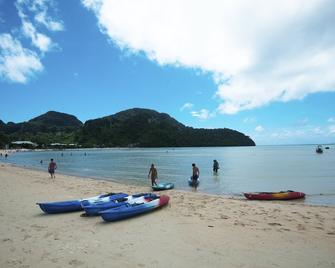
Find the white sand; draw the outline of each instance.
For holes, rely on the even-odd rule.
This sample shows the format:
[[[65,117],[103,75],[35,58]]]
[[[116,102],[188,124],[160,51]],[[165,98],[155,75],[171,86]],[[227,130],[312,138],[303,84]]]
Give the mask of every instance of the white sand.
[[[170,204],[161,210],[139,217],[112,223],[104,223],[100,217],[80,217],[81,212],[56,215],[44,215],[35,203],[39,201],[53,201],[94,196],[106,192],[125,192],[130,193],[151,191],[149,187],[135,187],[111,182],[80,178],[56,174],[56,178],[53,182],[47,173],[0,164],[1,197],[0,208],[0,267],[179,267],[335,267],[335,207],[310,206],[293,202],[263,202],[226,199],[219,196],[173,190],[164,192],[171,197]]]

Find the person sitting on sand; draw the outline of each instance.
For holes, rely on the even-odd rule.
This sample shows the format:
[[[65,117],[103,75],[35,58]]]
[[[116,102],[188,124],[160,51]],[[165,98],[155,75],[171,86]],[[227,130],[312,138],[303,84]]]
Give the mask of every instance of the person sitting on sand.
[[[196,182],[198,180],[200,173],[199,168],[194,164],[196,163],[192,163],[192,178],[193,182]]]
[[[51,178],[55,178],[55,169],[57,169],[57,166],[56,161],[55,163],[53,159],[51,159],[48,167],[48,172],[50,173],[51,177]]]
[[[149,171],[148,178],[152,178],[151,179],[152,186],[156,185],[157,186],[156,180],[157,180],[158,175],[157,170],[154,166],[154,164],[151,164],[151,167]]]
[[[219,168],[219,164],[217,160],[213,160],[213,172],[217,173]]]

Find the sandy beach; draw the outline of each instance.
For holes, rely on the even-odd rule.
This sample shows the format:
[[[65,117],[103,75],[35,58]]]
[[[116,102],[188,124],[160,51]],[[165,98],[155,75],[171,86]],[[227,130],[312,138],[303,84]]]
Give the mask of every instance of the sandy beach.
[[[173,190],[166,192],[171,198],[168,206],[155,212],[139,217],[112,223],[104,223],[100,217],[80,217],[81,212],[53,215],[44,215],[35,203],[39,201],[54,201],[88,197],[107,192],[120,192],[133,193],[151,191],[150,187],[137,187],[111,182],[56,174],[56,180],[51,180],[46,172],[35,171],[0,163],[1,198],[0,207],[0,267],[164,267],[335,267],[335,207],[310,206],[295,202],[265,202],[229,199],[219,196]]]

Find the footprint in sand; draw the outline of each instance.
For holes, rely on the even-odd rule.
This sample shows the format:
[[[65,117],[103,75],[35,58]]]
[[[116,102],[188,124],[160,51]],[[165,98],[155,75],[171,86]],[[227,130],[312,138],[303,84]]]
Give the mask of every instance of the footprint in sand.
[[[283,231],[292,231],[290,229],[286,228],[281,228],[278,230]]]
[[[37,225],[38,224],[34,224],[29,227],[31,227],[36,230],[39,231],[48,227],[45,226]]]
[[[245,224],[241,222],[236,221],[235,220],[234,225],[238,226],[237,225],[244,227],[245,225]]]
[[[26,241],[24,240],[31,238],[31,236],[27,234],[26,234],[23,239],[22,241]]]
[[[85,263],[76,259],[74,259],[70,261],[69,264],[70,265],[75,266],[76,267],[84,264]]]
[[[298,230],[301,231],[306,230],[305,226],[301,225],[303,224],[298,224],[297,227]]]
[[[282,226],[282,224],[278,223],[268,223],[268,225],[275,226]]]

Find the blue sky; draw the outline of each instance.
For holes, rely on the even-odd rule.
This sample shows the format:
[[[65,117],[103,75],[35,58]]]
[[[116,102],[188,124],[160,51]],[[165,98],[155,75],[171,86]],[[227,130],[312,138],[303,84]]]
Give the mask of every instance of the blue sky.
[[[216,128],[232,128],[247,134],[258,144],[330,143],[335,141],[335,7],[334,1],[279,1],[255,1],[252,6],[244,1],[229,2],[211,0],[210,5],[205,1],[168,1],[120,1],[88,0],[57,1],[29,0],[8,1],[0,0],[0,119],[4,121],[23,122],[50,110],[73,114],[83,121],[109,115],[125,109],[136,107],[148,108],[167,113],[184,124],[193,127]]]

